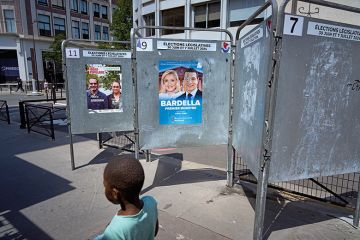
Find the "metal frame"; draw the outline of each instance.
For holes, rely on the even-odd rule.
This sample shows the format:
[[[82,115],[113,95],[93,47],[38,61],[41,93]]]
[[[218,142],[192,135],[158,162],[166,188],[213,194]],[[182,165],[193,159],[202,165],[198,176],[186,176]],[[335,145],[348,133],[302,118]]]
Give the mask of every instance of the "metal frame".
[[[336,3],[320,0],[307,0],[306,2],[328,7],[342,10],[356,13],[360,13],[360,8],[357,8]],[[283,34],[284,19],[285,13],[285,9],[290,0],[284,0],[280,6],[277,24],[276,37],[280,39],[282,38]],[[357,201],[356,208],[354,214],[353,224],[354,226],[359,227],[360,212],[360,185],[359,187]]]
[[[145,38],[139,33],[139,30],[144,29],[167,30],[165,29],[176,30],[190,31],[215,32],[225,33],[228,35],[231,45],[231,49],[232,59],[234,52],[233,37],[230,31],[223,29],[206,29],[200,28],[182,27],[160,26],[142,26],[131,30],[131,40],[132,60],[133,78],[135,101],[134,121],[135,145],[135,157],[139,160],[139,132],[138,109],[138,96],[137,87],[136,56],[136,40],[135,35],[141,38]],[[228,148],[227,171],[227,186],[233,186],[233,176],[234,165],[232,159],[233,150],[231,141],[232,137],[232,127],[231,112],[232,106],[231,102],[232,98],[232,86],[234,73],[233,60],[230,66],[230,77],[229,100],[229,107],[230,111],[228,135]],[[151,161],[150,156],[150,150],[145,150],[146,158],[147,161]]]
[[[354,208],[355,210],[358,185],[360,181],[360,173],[350,173],[346,174],[343,174],[331,176],[326,176],[314,178],[295,180],[283,182],[270,183],[269,187],[277,189],[286,192],[310,198],[344,207]],[[237,152],[236,161],[236,171],[237,177],[235,180],[236,182],[243,181],[254,183],[257,183],[256,179],[248,167],[240,157]]]
[[[239,38],[241,30],[251,22],[259,15],[271,6],[272,11],[271,22],[271,31],[270,35],[271,39],[269,48],[274,49],[273,55],[271,55],[269,60],[271,69],[271,73],[268,80],[268,87],[265,94],[265,99],[271,99],[265,106],[265,117],[262,146],[263,152],[263,158],[261,161],[261,167],[257,178],[258,180],[256,199],[255,216],[254,224],[253,239],[260,240],[263,236],[263,228],[265,215],[266,199],[267,189],[269,176],[270,160],[270,151],[272,130],[273,120],[274,118],[272,109],[275,105],[276,87],[276,77],[275,75],[278,69],[278,46],[280,41],[271,34],[275,34],[276,28],[278,21],[277,17],[278,13],[278,8],[276,0],[268,0],[256,11],[237,29],[236,36],[236,41]]]
[[[19,105],[20,129],[25,129],[26,127],[26,123],[25,110],[24,106],[26,103],[39,102],[47,102],[50,100],[48,99],[38,99],[36,100],[29,100],[19,101]],[[59,98],[61,99],[56,99],[59,100],[66,100],[66,98]]]
[[[238,39],[241,30],[258,15],[271,5],[272,7],[272,24],[271,28],[274,34],[274,41],[271,42],[271,50],[273,53],[271,57],[272,67],[269,78],[269,87],[266,92],[266,99],[269,100],[266,105],[265,114],[265,126],[263,134],[263,141],[262,145],[263,153],[263,159],[262,159],[259,173],[257,177],[258,182],[255,212],[255,218],[253,239],[261,240],[263,236],[263,228],[265,211],[267,187],[269,183],[269,172],[271,155],[272,133],[274,126],[274,118],[276,102],[277,88],[277,81],[280,64],[279,64],[282,41],[285,12],[285,7],[290,0],[283,1],[279,9],[279,13],[277,15],[277,6],[276,1],[269,0],[262,6],[239,27],[236,34],[236,39]],[[312,0],[307,2],[354,12],[360,13],[360,9],[355,8],[320,0]],[[354,220],[354,225],[359,226],[360,192],[358,190],[358,195]],[[309,180],[313,182],[317,180]]]
[[[26,119],[28,134],[31,131],[47,136],[51,137],[53,141],[54,140],[55,140],[54,128],[53,119],[53,108],[51,107],[39,105],[29,104],[25,104],[25,107]],[[45,121],[50,121],[50,130],[46,128],[44,128],[46,133],[36,130],[32,128],[36,126],[39,127],[38,123],[39,124],[40,124]],[[44,113],[37,115],[35,111],[32,109],[40,109],[44,110]],[[33,115],[33,118],[28,117]],[[46,118],[49,117],[49,119]]]
[[[4,119],[0,118],[0,120],[7,121],[8,124],[10,124],[10,118],[9,111],[8,107],[7,102],[6,100],[0,100],[0,117],[2,116],[4,107],[5,107],[6,117],[6,119]]]
[[[66,97],[67,111],[66,109],[67,115],[67,120],[68,128],[70,143],[70,147],[71,169],[75,170],[74,148],[73,143],[73,136],[71,128],[71,119],[70,110],[69,106],[70,102],[67,74],[66,57],[65,51],[67,44],[71,43],[74,45],[81,47],[85,46],[88,47],[94,47],[96,43],[116,43],[125,45],[129,45],[131,43],[128,41],[98,41],[84,40],[69,39],[62,41],[61,47],[62,55],[63,68],[62,70],[64,75],[66,92],[67,98]]]

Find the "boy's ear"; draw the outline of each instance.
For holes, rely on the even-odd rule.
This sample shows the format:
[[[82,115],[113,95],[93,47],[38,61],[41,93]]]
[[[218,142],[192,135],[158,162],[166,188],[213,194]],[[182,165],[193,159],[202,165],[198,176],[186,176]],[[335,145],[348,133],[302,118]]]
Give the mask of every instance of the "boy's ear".
[[[118,198],[118,196],[119,190],[115,188],[112,188],[112,192],[113,198],[117,200]]]

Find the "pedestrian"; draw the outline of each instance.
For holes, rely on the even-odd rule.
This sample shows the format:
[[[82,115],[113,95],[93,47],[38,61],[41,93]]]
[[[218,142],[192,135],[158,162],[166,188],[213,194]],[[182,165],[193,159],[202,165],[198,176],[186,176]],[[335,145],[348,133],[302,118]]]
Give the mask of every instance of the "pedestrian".
[[[18,75],[17,80],[17,88],[16,92],[18,92],[19,88],[23,93],[24,91],[22,84],[22,81]]]
[[[154,240],[158,230],[158,221],[157,202],[153,197],[147,196],[139,197],[144,181],[144,171],[140,162],[131,155],[120,155],[111,159],[106,166],[103,175],[103,182],[105,189],[105,195],[108,200],[114,204],[119,204],[121,208],[112,219],[106,228],[103,234],[96,237],[95,240]]]
[[[48,83],[46,79],[45,80],[43,84],[44,90],[47,95],[48,92]]]

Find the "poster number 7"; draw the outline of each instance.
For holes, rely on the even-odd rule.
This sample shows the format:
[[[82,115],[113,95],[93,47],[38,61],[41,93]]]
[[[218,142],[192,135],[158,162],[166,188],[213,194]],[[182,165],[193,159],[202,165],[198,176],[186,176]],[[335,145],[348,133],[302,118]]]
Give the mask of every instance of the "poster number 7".
[[[284,26],[284,34],[290,35],[301,36],[302,36],[304,18],[299,16],[286,15],[285,17]]]

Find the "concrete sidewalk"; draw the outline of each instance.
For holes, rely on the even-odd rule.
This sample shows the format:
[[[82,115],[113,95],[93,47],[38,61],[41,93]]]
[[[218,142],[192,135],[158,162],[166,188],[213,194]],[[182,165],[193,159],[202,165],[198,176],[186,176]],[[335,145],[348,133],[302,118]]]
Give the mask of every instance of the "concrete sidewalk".
[[[112,205],[106,200],[102,183],[102,172],[108,157],[123,153],[119,150],[110,148],[99,150],[96,141],[80,136],[75,137],[75,157],[77,169],[71,172],[68,140],[67,133],[56,131],[56,142],[47,137],[19,129],[18,122],[8,125],[4,122],[0,122],[1,159],[0,164],[1,173],[0,182],[1,195],[0,200],[0,239],[86,239],[102,231],[117,210],[117,206]],[[169,153],[160,155],[153,155],[153,163],[141,160],[147,176],[142,194],[154,196],[158,201],[160,229],[157,240],[179,239],[207,240],[218,239],[252,239],[255,198],[255,186],[246,182],[231,189],[226,187],[226,169],[211,165],[212,159],[201,159],[202,164],[183,159],[186,154]],[[353,216],[350,210],[314,201],[299,199],[288,200],[275,192],[268,194],[265,230],[265,239],[306,239],[360,239],[360,232],[344,220]]]

